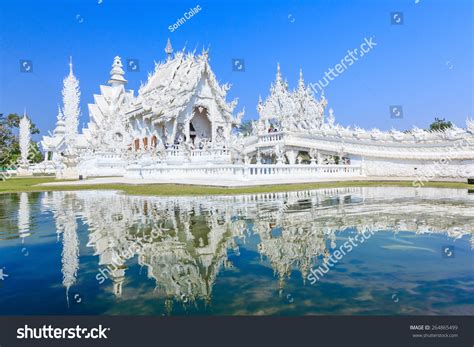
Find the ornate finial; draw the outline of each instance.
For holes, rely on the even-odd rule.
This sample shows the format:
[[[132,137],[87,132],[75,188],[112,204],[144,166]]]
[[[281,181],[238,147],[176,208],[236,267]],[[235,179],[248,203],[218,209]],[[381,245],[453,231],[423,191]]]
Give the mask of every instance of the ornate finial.
[[[173,53],[173,49],[169,38],[168,37],[167,43],[165,48],[165,52],[167,55],[167,60],[169,61],[171,58],[171,54]]]
[[[112,70],[110,71],[110,75],[111,75],[110,79],[108,82],[111,86],[123,85],[127,83],[127,81],[124,77],[124,73],[123,66],[121,62],[121,58],[118,56],[116,56],[112,65]]]
[[[69,61],[70,72],[71,76],[73,73],[73,69],[72,56],[70,56],[70,63]]]
[[[304,89],[305,85],[304,84],[303,73],[301,68],[300,67],[299,80],[299,87]]]
[[[278,62],[277,64],[277,68],[276,81],[278,82],[282,81],[282,77],[280,68],[280,64]]]
[[[334,127],[335,122],[335,118],[333,109],[331,107],[329,110],[329,114],[328,119],[327,121],[330,127]]]
[[[63,120],[64,117],[63,116],[62,111],[59,104],[57,105],[58,107],[58,111],[57,118],[58,122],[59,120]]]
[[[204,47],[203,45],[201,55],[203,58],[203,59],[207,61],[209,57],[209,45],[207,51]]]

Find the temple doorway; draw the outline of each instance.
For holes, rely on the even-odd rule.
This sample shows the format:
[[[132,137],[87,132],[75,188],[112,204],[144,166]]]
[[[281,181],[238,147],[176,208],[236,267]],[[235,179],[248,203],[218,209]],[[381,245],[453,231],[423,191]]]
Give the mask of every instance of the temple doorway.
[[[195,146],[199,146],[202,141],[210,141],[212,138],[212,125],[208,117],[208,112],[207,108],[200,106],[196,106],[193,110],[193,116],[189,124],[189,134],[192,141]]]

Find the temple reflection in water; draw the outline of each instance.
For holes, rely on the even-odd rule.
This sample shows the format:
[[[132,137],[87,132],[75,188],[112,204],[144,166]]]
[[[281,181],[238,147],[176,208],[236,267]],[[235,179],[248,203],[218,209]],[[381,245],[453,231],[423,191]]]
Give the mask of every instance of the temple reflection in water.
[[[268,259],[280,287],[293,270],[298,269],[304,282],[311,267],[320,263],[338,246],[337,233],[350,229],[357,234],[368,228],[377,231],[411,231],[417,233],[446,233],[448,237],[456,239],[468,234],[473,243],[474,197],[463,190],[394,188],[339,188],[297,192],[231,196],[195,197],[151,197],[131,196],[109,191],[52,192],[42,195],[41,209],[53,212],[58,236],[63,245],[62,258],[63,285],[67,290],[74,285],[79,267],[78,220],[88,226],[88,247],[92,247],[98,259],[97,280],[112,279],[114,295],[120,296],[126,285],[128,263],[136,256],[140,265],[146,269],[147,277],[156,282],[156,293],[165,298],[170,311],[173,300],[188,304],[200,300],[206,303],[211,301],[212,289],[219,272],[233,267],[228,254],[239,255],[239,242],[244,244],[249,236],[258,235],[257,249],[262,259]],[[18,231],[21,238],[28,234],[28,205],[26,195],[21,194],[19,206]]]

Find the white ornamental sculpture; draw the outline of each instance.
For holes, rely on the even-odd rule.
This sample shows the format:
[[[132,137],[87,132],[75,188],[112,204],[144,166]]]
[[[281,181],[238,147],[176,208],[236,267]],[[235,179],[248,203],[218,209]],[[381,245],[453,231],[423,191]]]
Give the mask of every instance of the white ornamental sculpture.
[[[26,114],[21,118],[19,126],[19,141],[21,156],[20,169],[21,167],[21,174],[25,174],[28,172],[29,162],[29,154],[31,135],[30,129],[31,123]]]
[[[332,108],[330,108],[329,111],[329,115],[327,121],[328,124],[330,128],[333,128],[335,125],[335,119],[334,112]]]
[[[62,97],[63,95],[63,113],[65,121],[65,139],[68,153],[74,153],[77,139],[80,110],[79,104],[80,100],[80,94],[79,81],[73,73],[72,62],[72,57],[69,62],[70,71],[68,76],[64,79],[63,84]]]
[[[311,148],[309,152],[309,154],[311,158],[311,165],[319,164],[318,160],[319,154],[318,150],[314,148]]]
[[[285,147],[280,144],[279,144],[275,146],[275,155],[277,160],[277,164],[284,164],[285,156]]]

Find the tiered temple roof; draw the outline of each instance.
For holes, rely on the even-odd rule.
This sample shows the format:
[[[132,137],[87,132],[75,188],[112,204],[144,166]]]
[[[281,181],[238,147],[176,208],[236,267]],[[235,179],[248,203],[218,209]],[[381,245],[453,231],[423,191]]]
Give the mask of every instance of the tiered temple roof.
[[[278,64],[275,82],[271,85],[269,97],[264,101],[260,99],[257,108],[261,121],[273,124],[279,130],[310,130],[318,128],[322,125],[324,118],[324,112],[327,102],[323,95],[319,101],[315,99],[314,95],[309,86],[305,85],[302,72],[300,69],[300,76],[297,88],[292,92],[289,91],[287,82],[283,80],[279,64]]]
[[[163,62],[155,63],[155,71],[149,75],[147,81],[140,87],[137,99],[133,101],[128,115],[133,116],[144,114],[149,116],[154,122],[159,123],[176,118],[188,105],[191,99],[198,91],[198,86],[202,85],[204,97],[215,99],[224,117],[230,122],[239,123],[243,113],[239,113],[236,118],[232,115],[237,103],[237,98],[231,102],[226,102],[227,91],[231,88],[229,84],[220,85],[215,76],[209,64],[208,51],[203,51],[199,56],[192,53],[177,52],[172,59]]]
[[[125,78],[120,57],[116,56],[113,63],[109,82],[110,86],[101,85],[100,88],[101,93],[94,95],[94,103],[88,105],[90,118],[87,128],[83,129],[84,135],[88,142],[95,150],[110,151],[114,152],[122,150],[130,144],[132,140],[127,129],[127,121],[124,115],[126,109],[132,100],[134,96],[133,90],[126,90],[125,85],[127,82]]]

